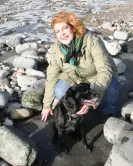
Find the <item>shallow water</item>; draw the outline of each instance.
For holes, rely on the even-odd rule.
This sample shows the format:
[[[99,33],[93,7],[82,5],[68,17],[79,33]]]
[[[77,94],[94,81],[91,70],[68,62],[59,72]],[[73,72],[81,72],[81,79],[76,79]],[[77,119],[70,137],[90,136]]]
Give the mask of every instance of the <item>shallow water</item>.
[[[40,1],[32,0],[0,0],[0,11],[3,15],[4,10],[7,14],[7,12],[11,13],[9,16],[9,20],[3,24],[0,24],[0,36],[2,36],[6,34],[9,34],[9,32],[20,33],[25,33],[29,35],[29,41],[31,37],[36,40],[36,39],[40,39],[45,42],[48,43],[54,42],[55,40],[53,37],[53,33],[50,24],[52,16],[56,13],[63,10],[71,11],[81,18],[87,14],[89,11],[90,13],[90,8],[98,8],[102,6],[103,5],[112,5],[110,4],[116,5],[125,4],[133,2],[133,0],[127,0],[129,1],[123,0],[98,0],[100,1],[94,0],[77,0],[79,1],[73,0],[74,1],[68,0],[39,0]]]

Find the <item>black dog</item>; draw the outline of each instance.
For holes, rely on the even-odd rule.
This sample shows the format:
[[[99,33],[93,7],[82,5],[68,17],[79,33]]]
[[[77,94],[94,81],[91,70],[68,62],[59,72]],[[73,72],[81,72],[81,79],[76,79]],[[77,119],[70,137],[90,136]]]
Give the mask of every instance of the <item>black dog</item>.
[[[84,117],[85,116],[76,114],[81,108],[81,107],[83,104],[84,100],[95,100],[100,96],[94,92],[90,90],[90,84],[88,83],[82,83],[75,85],[68,89],[68,90],[65,95],[64,95],[56,106],[54,110],[54,123],[53,127],[54,131],[53,143],[55,143],[58,139],[63,149],[66,153],[68,152],[68,148],[66,144],[67,139],[66,141],[68,135],[74,136],[80,140],[81,140],[82,138],[85,149],[91,151],[91,150],[88,144],[87,143],[85,132],[83,126]]]

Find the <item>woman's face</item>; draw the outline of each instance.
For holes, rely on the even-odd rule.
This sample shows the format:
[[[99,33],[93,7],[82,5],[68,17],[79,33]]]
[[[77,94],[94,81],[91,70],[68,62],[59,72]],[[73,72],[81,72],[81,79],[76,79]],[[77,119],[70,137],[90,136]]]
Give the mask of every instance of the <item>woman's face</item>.
[[[74,35],[74,28],[70,25],[64,22],[60,23],[58,23],[54,25],[54,30],[57,40],[63,44],[67,45],[68,47],[69,45],[73,39]]]

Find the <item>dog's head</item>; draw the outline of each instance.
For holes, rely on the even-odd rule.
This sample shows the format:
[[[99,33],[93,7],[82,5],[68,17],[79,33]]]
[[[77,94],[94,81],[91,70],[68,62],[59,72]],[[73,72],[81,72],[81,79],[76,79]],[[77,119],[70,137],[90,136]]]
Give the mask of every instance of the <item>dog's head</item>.
[[[67,91],[65,96],[63,98],[63,103],[66,109],[67,109],[67,113],[68,119],[65,127],[66,127],[67,132],[70,132],[75,131],[76,127],[78,127],[77,124],[81,120],[81,116],[76,114],[77,110],[78,112],[82,105],[82,104],[84,101],[85,100],[97,100],[99,98],[99,94],[98,94],[90,89],[90,84],[88,83],[82,83],[75,85],[68,89],[68,91]]]
[[[90,88],[90,84],[88,83],[81,83],[76,85],[75,85],[68,89],[68,91],[67,91],[65,96],[64,97],[64,102],[66,102],[67,106],[70,107],[75,108],[75,110],[77,105],[79,108],[79,104],[80,106],[84,101],[85,100],[95,100],[99,98],[99,94],[97,94],[94,90],[93,92]]]

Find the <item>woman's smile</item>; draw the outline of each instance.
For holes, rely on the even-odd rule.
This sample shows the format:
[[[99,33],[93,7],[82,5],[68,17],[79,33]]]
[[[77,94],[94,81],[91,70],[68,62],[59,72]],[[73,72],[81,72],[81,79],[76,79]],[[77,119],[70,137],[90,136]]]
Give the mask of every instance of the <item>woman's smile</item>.
[[[59,42],[68,46],[70,44],[74,37],[74,30],[72,26],[64,22],[60,23],[55,24],[54,29],[55,34],[57,39]]]

